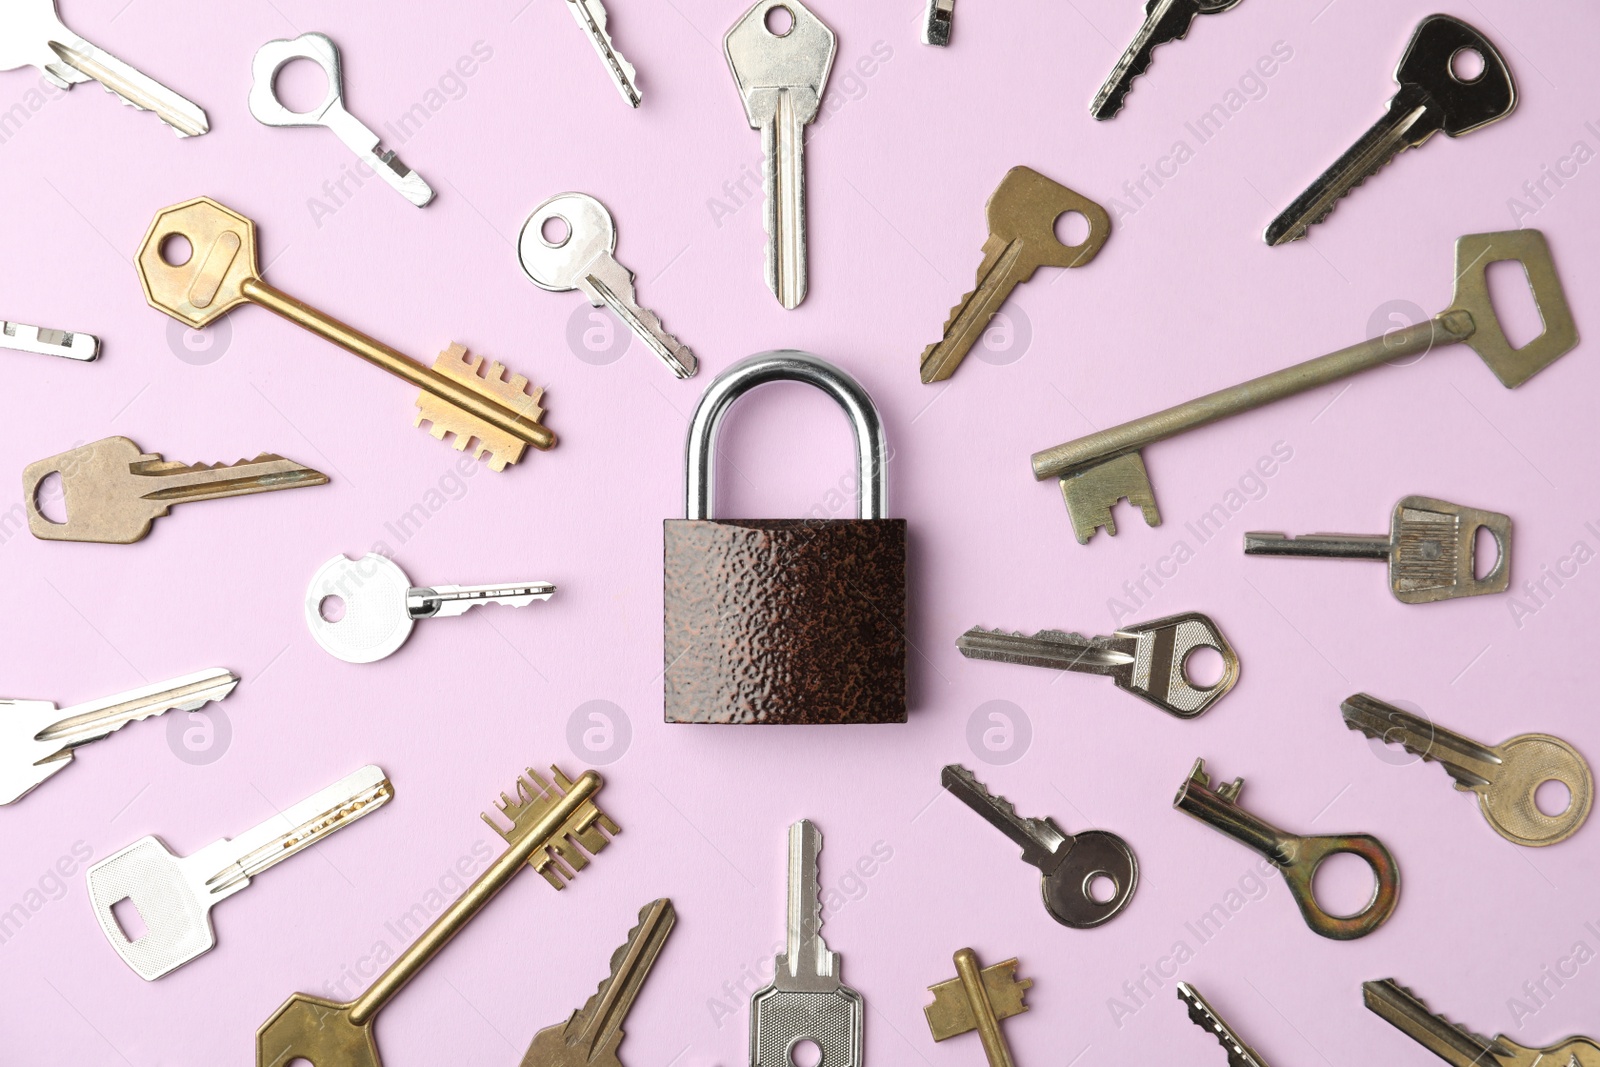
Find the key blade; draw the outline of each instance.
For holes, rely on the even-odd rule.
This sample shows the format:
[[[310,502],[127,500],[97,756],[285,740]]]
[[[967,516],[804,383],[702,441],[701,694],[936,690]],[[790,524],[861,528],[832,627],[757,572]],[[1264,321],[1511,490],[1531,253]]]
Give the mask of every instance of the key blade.
[[[453,343],[437,357],[432,369],[484,396],[544,431],[534,443],[541,451],[555,446],[557,437],[541,426],[543,387],[530,389],[528,377],[508,371],[507,367],[497,361],[490,363],[486,370],[484,357],[472,354],[462,345]],[[481,460],[487,455],[489,468],[497,472],[518,461],[524,453],[527,441],[512,436],[424,389],[417,395],[414,425],[430,424],[429,432],[436,439],[443,440],[446,434],[454,434],[454,449],[465,452],[471,444],[474,457]]]
[[[50,42],[50,47],[63,64],[96,81],[126,104],[141,110],[152,111],[180,137],[200,136],[209,131],[207,114],[197,105],[82,38],[74,35],[64,40]]]
[[[95,361],[99,354],[99,339],[93,335],[40,327],[17,322],[0,321],[0,347],[17,351],[54,356],[85,362]]]
[[[128,724],[173,710],[194,711],[208,703],[226,698],[240,682],[239,676],[225,668],[212,668],[166,681],[140,687],[123,693],[63,709],[59,720],[36,734],[34,740],[46,746],[55,746],[53,753],[45,756],[44,760],[69,759],[74,748],[104,737]]]
[[[556,589],[555,585],[545,582],[533,582],[513,585],[440,586],[410,590],[407,596],[407,609],[412,619],[459,616],[479,604],[494,604],[513,607],[525,607],[536,600],[548,601]]]
[[[804,126],[816,113],[817,99],[809,90],[757,90],[757,95],[772,95],[772,115],[762,126],[764,158],[764,228],[768,237],[765,259],[765,277],[770,290],[785,309],[792,310],[803,301],[808,289],[808,266],[804,147]]]
[[[966,768],[956,763],[944,767],[941,773],[941,785],[1022,848],[1022,859],[1048,873],[1065,857],[1070,840],[1050,818],[1020,818],[1010,800],[993,793]]]
[[[126,483],[138,495],[138,499],[162,506],[159,514],[164,515],[172,505],[197,501],[328,484],[329,480],[325,474],[273,453],[261,453],[257,457],[228,464],[188,464],[160,459],[142,459],[130,464]]]
[[[1059,477],[1060,487],[1078,543],[1086,545],[1099,528],[1104,528],[1109,536],[1116,536],[1117,528],[1112,513],[1113,505],[1124,499],[1140,510],[1148,526],[1159,526],[1162,522],[1141,453],[1134,451]]]
[[[977,272],[977,284],[951,310],[944,325],[942,339],[925,348],[921,356],[919,372],[922,382],[930,384],[950,378],[985,331],[994,315],[1020,282],[1033,273],[1031,267],[1023,274],[1020,264],[1023,248],[1021,240],[1008,240],[991,234],[984,243],[984,256]]]
[[[976,1029],[978,1024],[970,1001],[959,977],[928,987],[935,1000],[923,1008],[933,1039],[938,1042]],[[988,998],[997,1022],[1028,1010],[1024,994],[1033,984],[1032,979],[1017,979],[1018,959],[1012,958],[982,969],[979,973],[984,991]]]
[[[1131,648],[1118,647],[1114,639],[1100,637],[1088,638],[1080,634],[1056,630],[1043,630],[1032,635],[973,627],[959,637],[956,643],[962,654],[968,658],[1095,674],[1111,674],[1134,663]]]
[[[569,10],[578,24],[585,32],[624,100],[633,108],[639,108],[642,97],[636,83],[636,71],[616,47],[608,29],[608,15],[602,0],[567,0]]]
[[[1512,1060],[1512,1051],[1498,1041],[1490,1041],[1429,1011],[1425,1003],[1392,979],[1364,982],[1362,986],[1364,1004],[1372,1011],[1436,1055],[1457,1067],[1492,1067]]]
[[[623,267],[610,253],[602,253],[592,265],[583,285],[593,304],[608,306],[658,357],[680,379],[691,377],[697,370],[697,359],[691,350],[666,331],[658,314],[637,304],[632,272]]]
[[[1090,111],[1095,119],[1103,121],[1114,117],[1121,109],[1135,79],[1147,72],[1156,48],[1163,44],[1186,37],[1197,11],[1195,0],[1150,0],[1145,20],[1092,102]]]
[[[838,956],[828,949],[822,937],[822,893],[819,860],[823,837],[814,822],[803,819],[791,825],[788,833],[786,935],[786,951],[777,957],[773,989],[790,992],[831,992],[840,986]]]
[[[1212,1034],[1226,1051],[1230,1067],[1268,1067],[1265,1063],[1214,1010],[1194,988],[1185,982],[1177,982],[1177,996],[1186,1005],[1189,1018],[1198,1026]]]
[[[1364,693],[1356,693],[1339,705],[1347,727],[1386,744],[1398,744],[1406,751],[1426,761],[1439,762],[1463,788],[1474,789],[1488,786],[1497,775],[1502,760],[1496,753],[1464,736],[1436,725],[1431,721]]]
[[[588,799],[550,837],[546,845],[533,852],[527,862],[559,891],[590,863],[590,858],[605,849],[622,828]],[[495,806],[499,819],[484,813],[482,819],[510,845],[515,846],[532,833],[542,819],[572,791],[575,783],[553,765],[549,783],[530,767],[516,780],[515,797],[502,793]]]

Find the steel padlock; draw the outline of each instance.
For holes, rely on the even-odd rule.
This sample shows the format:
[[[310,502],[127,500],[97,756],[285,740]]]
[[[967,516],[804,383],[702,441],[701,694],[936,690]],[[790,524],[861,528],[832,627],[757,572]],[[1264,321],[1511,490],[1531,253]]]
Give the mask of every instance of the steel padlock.
[[[789,724],[906,722],[906,520],[886,518],[887,449],[880,419],[869,394],[847,373],[810,353],[789,350],[761,353],[735,364],[708,385],[690,424],[686,448],[685,519],[664,521],[664,651],[665,717],[668,722]],[[733,401],[756,386],[773,381],[801,381],[825,391],[842,406],[855,432],[860,519],[710,519],[713,496],[713,447],[720,423]]]

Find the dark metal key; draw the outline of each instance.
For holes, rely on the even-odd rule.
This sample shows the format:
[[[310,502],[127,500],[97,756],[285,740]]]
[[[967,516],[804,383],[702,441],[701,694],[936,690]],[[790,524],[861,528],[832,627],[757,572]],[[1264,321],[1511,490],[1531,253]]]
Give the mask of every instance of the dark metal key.
[[[1092,102],[1091,113],[1096,120],[1106,120],[1115,116],[1122,108],[1133,81],[1147,70],[1159,45],[1186,37],[1195,15],[1224,13],[1236,6],[1241,0],[1148,0],[1145,21]]]

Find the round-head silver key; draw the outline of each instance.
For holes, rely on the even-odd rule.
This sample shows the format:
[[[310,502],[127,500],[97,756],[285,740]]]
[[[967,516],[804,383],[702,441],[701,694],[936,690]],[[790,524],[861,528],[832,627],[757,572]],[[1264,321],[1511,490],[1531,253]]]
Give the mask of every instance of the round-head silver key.
[[[519,239],[519,256],[524,272],[541,288],[555,292],[571,291],[580,287],[596,258],[603,254],[615,254],[617,236],[614,222],[608,210],[593,196],[569,191],[550,198],[536,208],[525,223]],[[550,223],[551,232],[547,237],[545,230]]]
[[[314,575],[306,596],[305,617],[312,634],[324,650],[347,663],[369,663],[384,659],[396,651],[408,638],[415,622],[406,606],[411,583],[401,569],[387,558],[373,553],[356,560],[340,555],[328,561]],[[342,601],[342,613],[330,621],[325,612],[334,600]]]

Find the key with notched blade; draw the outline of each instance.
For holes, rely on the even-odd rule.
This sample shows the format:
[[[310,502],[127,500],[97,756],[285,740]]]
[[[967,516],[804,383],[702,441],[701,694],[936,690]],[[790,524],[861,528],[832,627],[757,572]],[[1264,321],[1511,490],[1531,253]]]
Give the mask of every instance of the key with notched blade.
[[[1327,217],[1340,199],[1371,176],[1403,150],[1420,145],[1440,130],[1453,138],[1478,130],[1508,115],[1515,107],[1517,96],[1514,81],[1499,51],[1478,30],[1451,16],[1434,13],[1419,24],[1394,74],[1400,88],[1390,101],[1385,115],[1267,227],[1263,239],[1273,247],[1305,237],[1310,227]],[[1456,74],[1456,62],[1465,53],[1475,53],[1482,61],[1482,71],[1470,79]]]
[[[1229,11],[1241,0],[1148,0],[1145,19],[1134,39],[1122,56],[1091,104],[1090,113],[1098,120],[1110,120],[1120,111],[1134,80],[1145,73],[1152,62],[1154,50],[1164,43],[1185,38],[1195,17]]]
[[[1033,454],[1031,464],[1036,480],[1057,478],[1079,544],[1086,544],[1099,527],[1116,534],[1111,508],[1122,498],[1142,509],[1147,525],[1158,526],[1161,520],[1140,450],[1148,445],[1322,386],[1402,357],[1427,353],[1434,347],[1464,342],[1474,349],[1506,388],[1516,388],[1575,347],[1579,340],[1572,313],[1543,234],[1533,229],[1465,235],[1456,241],[1456,282],[1453,306],[1425,321],[1149,415]],[[1520,347],[1513,347],[1506,337],[1488,292],[1487,267],[1501,261],[1520,261],[1544,325],[1543,333]]]
[[[1244,1042],[1227,1022],[1223,1020],[1199,992],[1187,983],[1181,981],[1176,984],[1177,996],[1185,1004],[1189,1018],[1198,1026],[1212,1034],[1226,1051],[1229,1067],[1268,1067],[1264,1059],[1249,1045]]]
[[[957,648],[967,657],[1068,671],[1109,675],[1117,685],[1178,718],[1193,718],[1204,712],[1233,688],[1240,673],[1239,658],[1213,621],[1200,613],[1186,613],[1129,626],[1109,636],[1090,637],[1058,630],[1042,630],[1032,636],[974,627],[957,638]],[[1205,687],[1190,681],[1185,671],[1189,656],[1202,647],[1215,650],[1223,659],[1223,672],[1217,681]]]
[[[940,341],[926,347],[920,360],[920,380],[929,384],[951,377],[1017,285],[1030,279],[1041,265],[1075,269],[1094,260],[1110,235],[1111,219],[1104,207],[1026,166],[1012,167],[988,201],[985,210],[989,233],[983,247],[984,257],[978,269],[976,287],[951,309]],[[1055,224],[1064,213],[1079,212],[1088,222],[1088,233],[1080,244],[1068,246],[1056,237]]]
[[[1454,1067],[1600,1067],[1600,1044],[1587,1037],[1574,1035],[1544,1047],[1524,1046],[1503,1035],[1487,1039],[1430,1011],[1425,1003],[1392,978],[1362,983],[1363,999],[1367,1008]]]
[[[972,948],[961,948],[953,954],[958,977],[929,987],[935,1001],[925,1006],[925,1016],[935,1043],[977,1029],[989,1067],[1015,1067],[1010,1050],[999,1024],[1001,1020],[1029,1010],[1023,999],[1033,980],[1016,978],[1018,960],[1014,957],[983,969]]]

